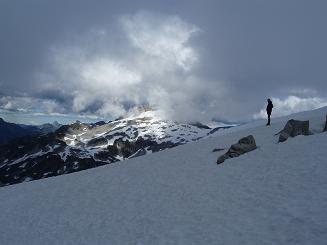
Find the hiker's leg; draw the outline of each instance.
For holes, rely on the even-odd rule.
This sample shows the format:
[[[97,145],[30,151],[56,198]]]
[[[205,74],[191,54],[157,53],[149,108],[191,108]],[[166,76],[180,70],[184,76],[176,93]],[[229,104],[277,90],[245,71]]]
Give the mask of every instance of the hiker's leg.
[[[268,114],[268,121],[267,125],[270,125],[270,116],[272,115]]]

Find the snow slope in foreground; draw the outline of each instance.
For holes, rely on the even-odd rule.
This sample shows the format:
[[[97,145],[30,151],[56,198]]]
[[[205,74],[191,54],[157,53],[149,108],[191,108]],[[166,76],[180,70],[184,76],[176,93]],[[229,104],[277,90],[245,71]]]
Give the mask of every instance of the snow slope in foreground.
[[[278,137],[273,135],[284,127],[287,118],[280,118],[270,127],[266,127],[263,121],[224,131],[216,137],[118,163],[67,175],[0,188],[0,244],[7,244],[188,244],[327,244],[327,152],[327,133],[320,133],[310,136],[299,136],[288,140],[284,143],[276,144]],[[216,165],[216,158],[224,152],[212,152],[213,147],[227,148],[240,138],[249,134],[253,134],[260,148],[238,158],[228,160],[220,165]],[[318,110],[294,115],[293,118],[310,119],[313,131],[318,132],[322,130],[327,112],[327,107]]]

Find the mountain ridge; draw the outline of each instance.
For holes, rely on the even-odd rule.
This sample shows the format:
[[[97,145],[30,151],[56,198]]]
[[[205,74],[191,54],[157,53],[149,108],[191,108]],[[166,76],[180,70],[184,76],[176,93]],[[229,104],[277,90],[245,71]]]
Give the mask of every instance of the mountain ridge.
[[[91,124],[78,121],[68,125],[63,125],[55,131],[47,134],[20,138],[13,140],[8,144],[0,146],[0,151],[4,153],[0,157],[0,182],[4,185],[12,184],[75,172],[120,161],[128,158],[132,158],[184,144],[208,137],[222,129],[229,128],[229,126],[219,127],[213,129],[201,123],[185,124],[164,120],[159,117],[152,111],[147,111],[136,116],[108,122],[109,123],[101,122]]]

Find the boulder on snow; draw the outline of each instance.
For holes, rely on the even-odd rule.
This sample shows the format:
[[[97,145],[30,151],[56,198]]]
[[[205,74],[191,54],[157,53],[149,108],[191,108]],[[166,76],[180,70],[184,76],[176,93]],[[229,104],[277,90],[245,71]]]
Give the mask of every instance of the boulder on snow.
[[[283,130],[279,132],[279,138],[278,142],[282,142],[286,141],[289,137],[294,137],[300,135],[309,135],[309,121],[300,121],[292,119],[286,123],[286,124]]]
[[[257,148],[255,140],[253,136],[251,135],[248,136],[243,138],[241,138],[238,142],[238,143],[232,145],[228,151],[217,159],[217,164],[223,163],[226,159],[237,157],[243,154],[251,151],[256,149]]]
[[[326,114],[326,119],[325,126],[323,132],[327,132],[327,116]]]

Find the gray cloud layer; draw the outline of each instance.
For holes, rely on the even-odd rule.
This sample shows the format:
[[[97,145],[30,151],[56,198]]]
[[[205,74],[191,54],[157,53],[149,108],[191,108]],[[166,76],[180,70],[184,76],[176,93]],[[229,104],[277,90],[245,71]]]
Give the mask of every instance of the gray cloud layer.
[[[277,1],[120,1],[50,1],[32,0],[25,2],[12,0],[0,2],[0,107],[5,110],[30,111],[40,113],[78,113],[93,114],[105,117],[116,117],[136,104],[148,104],[164,110],[167,116],[177,119],[200,120],[213,117],[231,120],[245,120],[263,115],[261,111],[267,97],[273,97],[279,109],[278,115],[325,105],[327,96],[326,90],[327,86],[325,67],[327,54],[327,34],[324,30],[327,19],[325,12],[327,5],[325,1],[303,1],[299,0]]]

